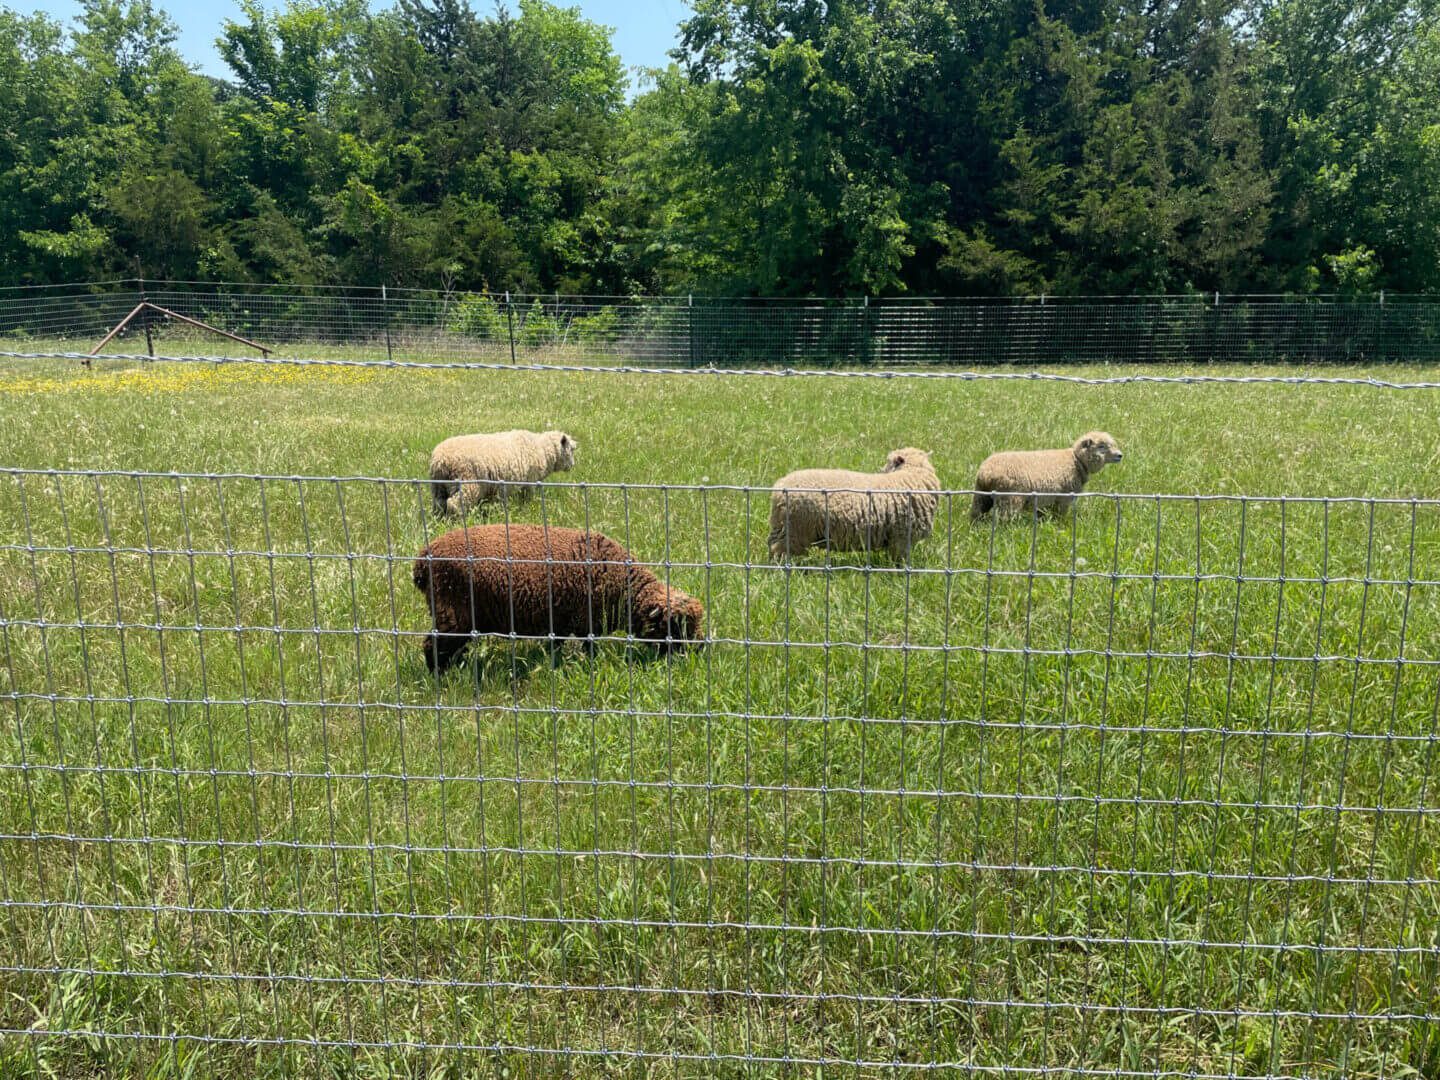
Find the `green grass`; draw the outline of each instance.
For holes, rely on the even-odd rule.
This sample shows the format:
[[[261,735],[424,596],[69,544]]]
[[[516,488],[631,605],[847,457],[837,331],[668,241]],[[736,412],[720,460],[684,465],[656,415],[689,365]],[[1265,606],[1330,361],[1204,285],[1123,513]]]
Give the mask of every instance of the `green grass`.
[[[895,1075],[916,1064],[1240,1074],[1440,1076],[1437,986],[1437,888],[1439,846],[1433,784],[1440,617],[1440,506],[1272,500],[1276,497],[1440,497],[1435,394],[1351,387],[1179,386],[223,368],[9,361],[0,373],[0,466],[414,479],[437,440],[458,431],[563,426],[581,442],[574,482],[756,486],[761,491],[550,487],[509,516],[606,530],[705,602],[712,646],[671,662],[646,662],[617,643],[551,668],[542,649],[491,641],[438,683],[419,659],[425,613],[408,560],[438,530],[419,484],[114,476],[0,477],[0,688],[7,717],[0,731],[0,1028],[0,1076]],[[990,449],[1065,444],[1092,426],[1115,433],[1127,456],[1093,485],[1098,492],[1270,497],[1256,500],[1085,500],[1073,522],[971,528],[966,497],[949,498],[906,575],[881,558],[828,572],[818,557],[788,573],[766,564],[766,486],[789,468],[820,463],[875,470],[894,446],[928,447],[947,487],[964,488]],[[827,1067],[743,1062],[746,1057],[873,1063]],[[141,1033],[155,1040],[39,1035],[44,1031]]]

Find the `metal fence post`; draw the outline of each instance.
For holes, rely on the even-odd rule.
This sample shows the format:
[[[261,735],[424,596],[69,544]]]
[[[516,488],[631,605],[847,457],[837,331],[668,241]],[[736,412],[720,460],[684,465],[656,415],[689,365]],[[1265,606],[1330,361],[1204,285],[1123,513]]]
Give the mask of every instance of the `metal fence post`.
[[[510,291],[506,290],[505,296],[506,312],[511,360],[513,365],[518,363],[516,352],[516,344],[513,314],[513,305]]]
[[[147,352],[151,359],[155,358],[155,353],[148,310],[140,312],[146,340]],[[142,268],[140,260],[137,255],[136,260],[138,306],[147,303],[148,299],[146,294]]]
[[[696,331],[693,306],[693,294],[687,294],[687,326],[688,348],[688,366],[692,368],[697,367],[696,352]]]
[[[1164,300],[1157,298],[1152,303],[1148,348],[1146,354],[1147,361],[1153,363],[1157,361],[1157,351],[1158,331],[1164,307]]]
[[[1220,294],[1217,289],[1213,295],[1210,343],[1208,361],[1213,362],[1219,358],[1220,324]]]
[[[869,296],[867,292],[862,298],[861,331],[862,338],[857,347],[851,351],[856,359],[862,361],[867,364],[871,363],[873,358],[869,346],[871,337],[870,328]]]
[[[382,283],[381,287],[382,309],[387,350],[387,360],[393,364],[393,355],[390,322],[390,314],[388,306],[388,294],[386,285]]]
[[[1047,307],[1047,293],[1041,292],[1039,299],[1039,308],[1038,323],[1039,329],[1038,340],[1046,343],[1047,347],[1053,346],[1052,336],[1048,332],[1047,318],[1049,314]]]
[[[1392,358],[1388,345],[1386,329],[1385,292],[1382,288],[1379,293],[1379,339],[1376,350],[1376,358],[1388,360]]]

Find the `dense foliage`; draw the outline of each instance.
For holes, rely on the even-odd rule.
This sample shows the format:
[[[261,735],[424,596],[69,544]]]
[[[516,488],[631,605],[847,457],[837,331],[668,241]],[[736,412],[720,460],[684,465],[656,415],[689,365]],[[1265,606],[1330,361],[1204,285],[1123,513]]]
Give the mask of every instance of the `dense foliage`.
[[[86,0],[74,29],[0,8],[0,283],[48,282],[134,271],[153,277],[408,284],[575,292],[694,291],[781,294],[1388,290],[1440,290],[1440,23],[1429,0],[990,0],[696,0],[669,69],[641,73],[636,95],[603,27],[543,0],[480,16],[463,0],[407,0],[373,13],[362,0],[292,0],[277,11],[248,0],[219,42],[233,77],[220,81],[192,72],[175,51],[173,24],[150,0]]]

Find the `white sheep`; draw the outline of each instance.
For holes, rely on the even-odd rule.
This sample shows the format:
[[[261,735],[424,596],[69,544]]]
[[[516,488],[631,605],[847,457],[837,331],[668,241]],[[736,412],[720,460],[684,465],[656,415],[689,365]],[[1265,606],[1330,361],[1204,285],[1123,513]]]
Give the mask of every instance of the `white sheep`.
[[[913,543],[930,535],[938,506],[940,484],[927,452],[912,448],[892,451],[882,472],[871,473],[834,469],[807,469],[790,473],[774,483],[771,500],[769,547],[774,559],[801,554],[813,546],[835,551],[873,551],[885,548],[896,561],[907,559]]]
[[[430,458],[430,473],[434,510],[437,515],[460,514],[481,503],[501,498],[508,484],[539,482],[552,472],[569,470],[574,466],[577,444],[572,437],[561,431],[533,432],[525,430],[513,430],[507,432],[463,435],[448,438],[435,447]]]
[[[978,470],[971,510],[971,521],[977,521],[994,509],[999,518],[1011,518],[1024,511],[1036,512],[1047,511],[1062,516],[1068,512],[1077,493],[1107,464],[1121,462],[1123,455],[1115,439],[1106,432],[1092,431],[1082,436],[1068,449],[998,452],[985,459]]]

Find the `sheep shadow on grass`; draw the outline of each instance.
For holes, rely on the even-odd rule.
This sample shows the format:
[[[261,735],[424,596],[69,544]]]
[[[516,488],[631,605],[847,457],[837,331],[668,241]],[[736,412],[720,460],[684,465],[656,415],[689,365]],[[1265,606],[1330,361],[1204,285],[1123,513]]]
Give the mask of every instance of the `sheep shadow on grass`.
[[[597,666],[613,655],[621,659],[626,669],[647,668],[705,646],[702,641],[648,643],[617,637],[534,639],[512,640],[499,636],[444,635],[431,632],[424,640],[423,664],[429,677],[443,682],[459,670],[470,670],[478,689],[498,682],[522,685],[540,673],[578,665]],[[441,660],[438,669],[431,650],[439,647]]]

